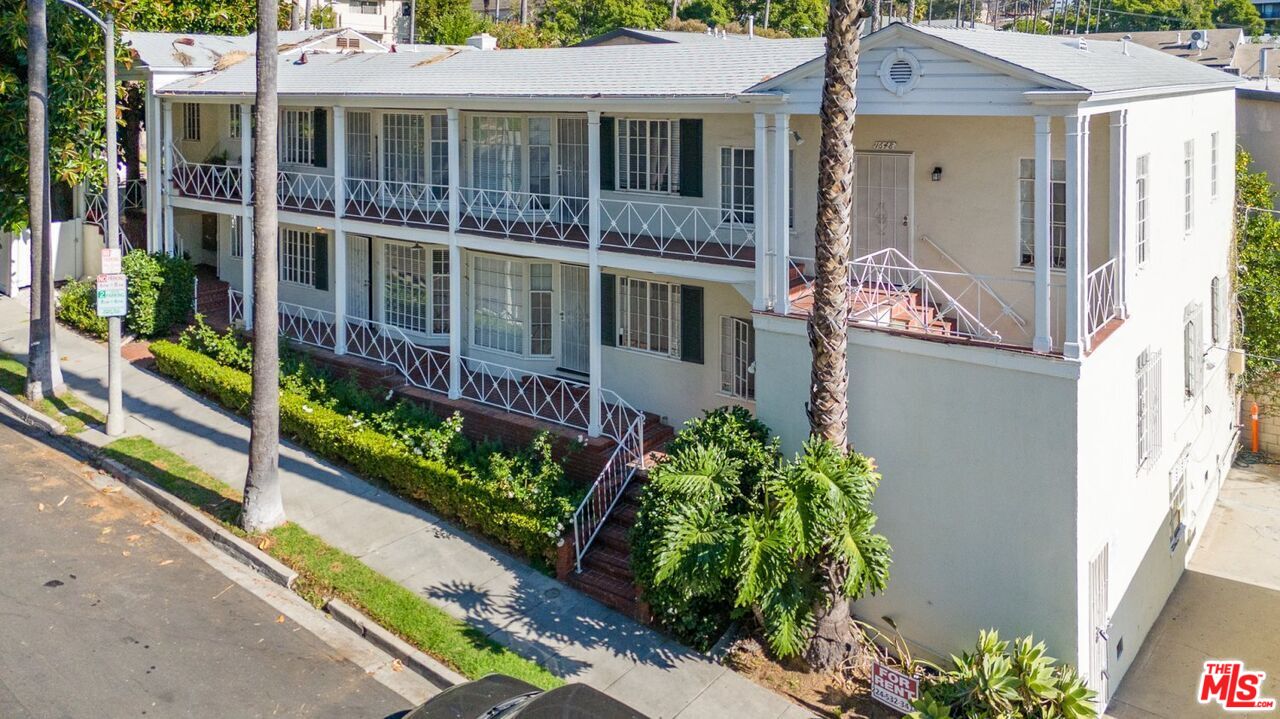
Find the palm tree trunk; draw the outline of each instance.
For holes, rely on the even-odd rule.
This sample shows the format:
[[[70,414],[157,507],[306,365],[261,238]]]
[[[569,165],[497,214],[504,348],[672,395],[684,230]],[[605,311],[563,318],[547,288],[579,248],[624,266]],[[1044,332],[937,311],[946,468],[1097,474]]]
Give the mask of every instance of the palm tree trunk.
[[[810,398],[808,409],[811,434],[842,447],[847,446],[847,327],[849,310],[848,265],[852,222],[855,151],[853,136],[856,105],[855,90],[860,25],[864,17],[862,0],[833,0],[830,5],[826,36],[825,78],[820,111],[822,127],[819,163],[815,257],[814,305],[808,328],[812,360]]]
[[[278,124],[277,71],[278,51],[277,28],[278,0],[259,0],[256,66],[256,132],[253,149],[254,221],[253,263],[254,317],[250,447],[241,525],[250,533],[268,530],[285,522],[278,469],[279,449],[279,362],[277,256],[277,140]]]
[[[908,0],[907,17],[907,21],[914,24],[917,20],[916,13],[916,0]]]
[[[854,635],[849,601],[838,588],[830,588],[827,593],[828,601],[818,603],[813,608],[815,620],[814,635],[805,650],[804,659],[811,668],[821,671],[833,671],[857,652],[859,645]]]
[[[48,153],[48,44],[45,0],[31,0],[27,3],[28,23],[28,99],[27,103],[29,156],[28,177],[28,217],[30,233],[31,277],[27,397],[33,401],[52,395],[62,387],[63,382],[56,346],[54,319],[53,265],[54,255],[52,242]]]

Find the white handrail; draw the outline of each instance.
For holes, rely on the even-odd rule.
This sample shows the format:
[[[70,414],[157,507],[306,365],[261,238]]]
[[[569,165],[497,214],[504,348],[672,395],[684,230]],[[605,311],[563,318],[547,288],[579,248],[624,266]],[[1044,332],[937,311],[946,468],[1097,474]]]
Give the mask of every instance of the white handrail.
[[[620,247],[667,256],[717,260],[743,264],[752,264],[756,230],[754,222],[744,222],[739,211],[728,211],[721,208],[619,200],[601,201],[601,247]]]
[[[975,279],[981,289],[997,302],[1001,309],[1002,315],[1010,317],[1020,329],[1026,329],[1026,322],[990,285],[986,280],[979,277],[970,272],[944,249],[935,242],[927,235],[919,236],[940,255],[961,273]]]
[[[588,243],[588,198],[468,187],[459,188],[462,225],[466,230],[500,234],[504,236],[584,244]]]
[[[575,554],[575,568],[579,573],[582,569],[582,559],[637,472],[643,465],[645,455],[644,432],[645,417],[641,414],[633,419],[613,452],[573,515],[571,522],[571,533]]]
[[[1119,278],[1117,258],[1112,258],[1088,274],[1086,278],[1086,292],[1085,335],[1090,341],[1102,327],[1119,315],[1120,301],[1121,294],[1118,285]]]

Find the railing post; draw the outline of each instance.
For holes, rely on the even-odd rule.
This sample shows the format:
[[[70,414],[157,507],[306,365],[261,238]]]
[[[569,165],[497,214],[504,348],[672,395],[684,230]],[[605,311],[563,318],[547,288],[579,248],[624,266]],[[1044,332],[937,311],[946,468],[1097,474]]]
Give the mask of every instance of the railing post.
[[[335,105],[332,109],[333,121],[333,191],[335,239],[334,286],[335,295],[334,328],[335,353],[339,355],[346,354],[347,348],[346,336],[347,294],[347,240],[343,222],[345,202],[346,151],[345,144],[345,107]]]
[[[772,303],[775,313],[786,315],[789,311],[790,277],[789,267],[790,243],[790,140],[789,113],[775,113],[774,168],[773,178],[774,196],[773,213],[775,232],[773,247],[775,252],[773,268],[774,280]]]
[[[165,183],[161,159],[163,138],[160,128],[162,121],[159,115],[159,98],[154,95],[154,87],[149,87],[144,106],[145,117],[147,158],[146,167],[147,175],[145,208],[147,233],[145,247],[148,252],[157,252],[162,246],[162,204],[170,189]]]
[[[1087,270],[1087,202],[1088,116],[1076,113],[1067,116],[1065,169],[1066,173],[1066,298],[1066,324],[1063,353],[1068,358],[1080,358],[1087,349],[1087,338],[1082,337],[1084,281]]]
[[[1052,350],[1050,289],[1049,280],[1052,260],[1050,246],[1052,214],[1051,175],[1051,137],[1050,116],[1035,116],[1034,215],[1034,325],[1033,351],[1047,353]]]
[[[252,329],[253,279],[253,229],[252,176],[252,128],[251,104],[240,104],[241,136],[240,140],[241,162],[240,172],[242,221],[240,226],[242,247],[242,319],[246,330]]]
[[[448,108],[447,114],[448,153],[449,273],[449,290],[450,294],[449,313],[449,360],[448,395],[450,399],[458,399],[461,395],[461,347],[462,325],[462,282],[463,270],[457,236],[460,219],[461,158],[460,149],[460,114],[458,108]]]
[[[1116,259],[1114,300],[1117,317],[1127,316],[1127,299],[1124,294],[1126,285],[1125,281],[1129,264],[1126,238],[1132,236],[1128,231],[1129,217],[1128,207],[1129,187],[1129,177],[1127,109],[1121,109],[1111,113],[1110,140],[1110,175],[1115,185],[1110,193],[1111,215],[1110,257]]]
[[[172,101],[161,100],[163,130],[161,139],[162,147],[162,173],[164,189],[163,218],[163,251],[167,254],[174,255],[174,234],[172,202],[171,198],[173,190],[173,126]]]
[[[598,251],[600,240],[601,218],[601,204],[600,111],[588,111],[589,196],[588,201],[589,284],[589,390],[588,394],[589,408],[588,436],[593,437],[600,436],[602,425],[601,389],[602,381],[602,358],[601,335],[602,327],[601,306],[602,292]]]
[[[768,174],[768,159],[769,137],[772,133],[766,113],[758,112],[754,114],[755,135],[754,139],[753,166],[754,184],[753,223],[755,271],[755,288],[753,309],[760,311],[767,309],[770,295],[769,288],[771,277],[771,256],[774,251],[774,233],[769,221],[770,188],[772,184]]]

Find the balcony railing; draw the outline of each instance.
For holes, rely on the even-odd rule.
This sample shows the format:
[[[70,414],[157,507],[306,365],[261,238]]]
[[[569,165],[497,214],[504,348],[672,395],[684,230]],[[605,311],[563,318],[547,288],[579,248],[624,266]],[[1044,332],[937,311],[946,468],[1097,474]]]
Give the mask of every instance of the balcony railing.
[[[387,222],[409,226],[448,229],[448,187],[444,185],[349,178],[345,181],[346,199],[344,213],[347,217],[380,222]]]
[[[175,156],[174,165],[171,173],[173,186],[177,193],[183,196],[197,199],[239,202],[241,198],[240,167],[233,165],[188,162],[180,156]]]
[[[122,215],[131,210],[146,209],[146,182],[143,178],[121,182],[118,188],[118,210]],[[86,201],[85,218],[87,223],[99,227],[105,236],[107,220],[107,194],[100,188],[87,188],[85,197]],[[135,248],[122,221],[119,228],[122,249],[127,252]]]
[[[1106,325],[1121,314],[1122,293],[1120,287],[1120,277],[1117,258],[1112,258],[1088,274],[1086,280],[1086,291],[1085,336],[1091,342],[1095,335]]]
[[[645,202],[608,200],[601,202],[602,225],[601,248],[619,249],[686,259],[717,261],[751,266],[754,262],[755,225],[743,220],[742,213],[713,208]]]
[[[319,173],[288,170],[280,170],[277,176],[277,200],[280,209],[322,213],[328,215],[333,214],[334,194],[334,181],[332,175]]]
[[[512,191],[462,187],[460,191],[460,230],[540,241],[548,241],[586,245],[588,241],[588,202],[586,198]]]

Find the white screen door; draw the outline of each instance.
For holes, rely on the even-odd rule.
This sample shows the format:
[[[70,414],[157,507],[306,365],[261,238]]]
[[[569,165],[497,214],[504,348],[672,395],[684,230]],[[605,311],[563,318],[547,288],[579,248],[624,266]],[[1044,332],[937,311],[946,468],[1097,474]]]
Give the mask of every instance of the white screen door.
[[[347,235],[347,313],[350,317],[366,320],[370,318],[369,310],[370,270],[369,264],[370,238],[357,235]]]
[[[587,137],[587,122],[585,118],[557,118],[557,167],[558,193],[565,198],[564,213],[569,216],[560,218],[563,223],[585,225],[587,220],[585,212],[589,193],[588,182],[589,163]]]
[[[907,154],[873,153],[857,153],[856,190],[853,224],[853,253],[856,258],[888,248],[894,248],[911,258],[911,156]]]
[[[422,245],[383,241],[383,321],[406,331],[425,335],[430,333],[432,326],[430,308],[431,296],[430,269],[431,252]]]
[[[562,302],[561,363],[563,368],[577,372],[585,373],[589,372],[589,305],[588,267],[562,264]]]
[[[1099,715],[1106,705],[1108,697],[1108,616],[1108,581],[1109,545],[1104,545],[1095,558],[1090,562],[1089,571],[1090,666],[1088,680],[1089,686],[1097,692]]]

